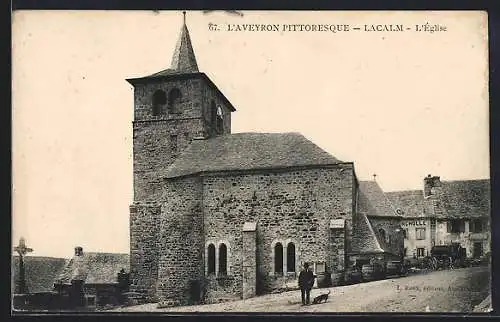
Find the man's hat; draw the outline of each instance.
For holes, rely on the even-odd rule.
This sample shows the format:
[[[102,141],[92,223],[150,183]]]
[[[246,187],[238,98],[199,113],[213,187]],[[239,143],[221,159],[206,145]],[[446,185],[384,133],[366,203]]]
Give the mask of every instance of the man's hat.
[[[304,262],[303,266],[304,264],[304,267],[309,267],[309,266],[308,262]]]

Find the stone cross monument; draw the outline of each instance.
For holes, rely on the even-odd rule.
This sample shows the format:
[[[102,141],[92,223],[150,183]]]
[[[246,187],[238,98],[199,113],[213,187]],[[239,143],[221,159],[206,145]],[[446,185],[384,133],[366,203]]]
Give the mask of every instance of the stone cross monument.
[[[28,253],[33,251],[33,249],[31,248],[26,247],[26,243],[24,238],[22,236],[19,241],[19,245],[15,247],[14,246],[14,251],[16,251],[19,255],[19,277],[17,281],[16,280],[16,285],[15,294],[26,294],[28,291],[26,283],[25,275],[24,260],[24,256]]]

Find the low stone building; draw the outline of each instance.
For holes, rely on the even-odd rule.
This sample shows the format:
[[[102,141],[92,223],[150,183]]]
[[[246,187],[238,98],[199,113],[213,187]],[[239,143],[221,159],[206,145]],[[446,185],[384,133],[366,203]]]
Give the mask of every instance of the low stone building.
[[[490,209],[490,180],[469,180],[441,181],[439,176],[429,176],[424,179],[422,190],[386,192],[387,196],[391,201],[397,212],[403,218],[402,223],[405,233],[404,245],[405,249],[405,257],[424,257],[429,255],[433,245],[445,245],[453,243],[458,243],[466,249],[467,257],[478,258],[490,252],[491,244]]]
[[[84,253],[82,247],[76,247],[74,256],[66,265],[54,282],[54,289],[59,292],[62,296],[68,296],[71,300],[74,307],[101,307],[107,305],[118,305],[123,302],[122,293],[128,290],[128,285],[121,283],[119,277],[122,274],[128,275],[130,259],[128,254],[105,253],[91,252]]]

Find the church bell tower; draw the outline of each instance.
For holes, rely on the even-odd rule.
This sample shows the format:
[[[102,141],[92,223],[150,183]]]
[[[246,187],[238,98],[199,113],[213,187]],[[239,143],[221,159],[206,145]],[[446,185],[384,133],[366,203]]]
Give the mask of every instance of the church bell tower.
[[[189,32],[186,23],[185,11],[184,18],[180,33],[169,68],[145,77],[126,79],[134,88],[133,152],[134,182],[134,201],[154,201],[160,198],[161,178],[164,171],[188,145],[194,137],[210,138],[214,136],[227,134],[231,132],[231,112],[236,111],[233,106],[206,74],[199,71]]]
[[[165,201],[162,192],[164,173],[194,138],[210,139],[212,137],[231,133],[231,112],[235,111],[234,107],[205,73],[199,71],[184,13],[184,17],[179,36],[173,55],[170,68],[144,77],[127,79],[134,89],[133,148],[134,201],[130,208],[130,263],[131,291],[145,291],[148,296],[154,299],[157,293],[159,259],[166,251],[158,247],[160,235],[165,232],[160,231],[162,212],[162,203]]]

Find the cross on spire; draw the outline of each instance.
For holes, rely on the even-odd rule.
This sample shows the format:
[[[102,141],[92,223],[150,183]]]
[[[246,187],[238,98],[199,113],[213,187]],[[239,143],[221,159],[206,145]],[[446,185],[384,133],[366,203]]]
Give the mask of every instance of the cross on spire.
[[[376,181],[377,174],[373,174],[373,180]]]
[[[185,26],[186,22],[186,11],[183,11],[183,23]]]

